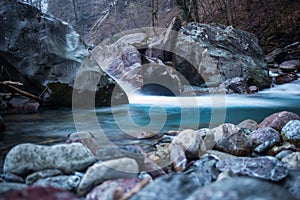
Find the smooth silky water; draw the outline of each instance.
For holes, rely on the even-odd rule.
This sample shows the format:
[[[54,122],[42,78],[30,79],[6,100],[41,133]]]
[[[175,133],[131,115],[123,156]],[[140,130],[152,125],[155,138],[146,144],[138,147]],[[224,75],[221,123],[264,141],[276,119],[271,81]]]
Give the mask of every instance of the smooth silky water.
[[[7,127],[6,131],[0,135],[1,152],[2,158],[12,146],[22,143],[49,144],[62,143],[66,141],[68,134],[72,133],[77,131],[74,120],[74,115],[80,115],[82,120],[75,123],[78,125],[87,123],[89,128],[91,124],[89,119],[90,115],[95,116],[97,124],[92,125],[97,129],[101,128],[109,140],[114,144],[120,146],[137,144],[146,149],[150,149],[154,139],[139,140],[134,138],[129,134],[145,131],[151,131],[157,133],[163,133],[169,130],[178,130],[189,128],[195,129],[206,127],[213,127],[225,122],[236,124],[246,119],[253,119],[259,123],[267,116],[273,113],[285,110],[300,114],[300,80],[291,83],[279,86],[251,95],[230,95],[215,97],[210,96],[186,97],[177,98],[173,97],[137,96],[131,99],[131,104],[102,108],[97,108],[94,110],[83,110],[74,112],[70,109],[50,110],[41,111],[37,113],[15,114],[4,114],[3,117],[6,123]]]

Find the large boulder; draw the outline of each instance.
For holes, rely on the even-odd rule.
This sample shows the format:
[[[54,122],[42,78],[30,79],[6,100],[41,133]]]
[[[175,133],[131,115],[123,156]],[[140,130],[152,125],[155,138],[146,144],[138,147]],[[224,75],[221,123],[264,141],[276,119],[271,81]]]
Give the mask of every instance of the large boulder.
[[[90,165],[96,162],[97,160],[89,150],[85,146],[80,143],[64,144],[60,144],[52,146],[46,146],[26,143],[15,146],[11,149],[6,156],[3,168],[5,173],[12,173],[24,176],[30,174],[30,173],[48,169],[58,169],[67,174],[77,171],[84,170]]]
[[[21,81],[24,85],[21,89],[28,91],[38,96],[43,93],[48,106],[71,106],[72,100],[73,84],[81,64],[88,54],[87,48],[81,40],[80,35],[67,23],[42,12],[36,8],[27,4],[21,3],[15,0],[5,0],[0,2],[0,22],[1,30],[4,30],[0,36],[0,62],[7,71],[1,78],[1,80]],[[97,92],[102,94],[96,94],[97,103],[100,105],[109,105],[110,101],[110,95],[116,83],[108,80],[109,76],[103,76],[102,81],[97,84]]]
[[[186,71],[184,68],[196,68],[203,79],[202,84],[206,84],[208,86],[219,86],[223,81],[237,77],[240,77],[246,80],[248,85],[255,85],[262,89],[270,86],[270,80],[268,76],[266,65],[264,58],[264,53],[259,45],[257,37],[253,34],[228,26],[217,24],[209,24],[189,23],[181,29],[176,42],[176,51],[181,56],[176,56],[175,59],[176,68],[186,77],[188,77],[191,70]],[[187,59],[191,64],[187,64]],[[190,84],[200,84],[195,82]]]

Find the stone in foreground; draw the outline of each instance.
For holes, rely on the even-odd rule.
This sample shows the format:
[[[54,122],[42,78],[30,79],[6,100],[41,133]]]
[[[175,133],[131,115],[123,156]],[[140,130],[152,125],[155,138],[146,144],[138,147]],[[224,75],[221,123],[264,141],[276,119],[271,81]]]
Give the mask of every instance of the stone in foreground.
[[[266,156],[264,157],[250,158],[250,157],[228,158],[219,161],[216,165],[217,168],[221,171],[230,170],[234,173],[254,177],[275,181],[279,181],[283,179],[288,176],[288,171],[287,164],[276,159],[276,158],[270,156]]]
[[[49,169],[57,169],[62,171],[63,173],[68,174],[77,171],[85,170],[88,166],[96,162],[96,159],[90,151],[89,149],[88,149],[80,143],[65,144],[61,144],[52,146],[45,146],[26,143],[27,144],[21,144],[16,146],[9,151],[5,159],[4,166],[4,172],[14,173],[20,175],[27,175],[33,172]]]
[[[238,178],[231,178],[216,182],[206,187],[200,188],[191,194],[187,200],[242,200],[240,199],[251,200],[255,199],[258,200],[280,200],[284,199],[295,200],[295,198],[286,190],[279,186],[269,182],[253,178],[240,177]]]
[[[137,174],[139,171],[139,167],[137,163],[134,159],[128,158],[124,157],[126,158],[122,158],[103,162],[100,162],[96,163],[87,170],[80,183],[78,188],[77,189],[77,194],[81,196],[83,196],[89,192],[92,188],[94,186],[98,184],[107,180],[122,178],[137,178]]]

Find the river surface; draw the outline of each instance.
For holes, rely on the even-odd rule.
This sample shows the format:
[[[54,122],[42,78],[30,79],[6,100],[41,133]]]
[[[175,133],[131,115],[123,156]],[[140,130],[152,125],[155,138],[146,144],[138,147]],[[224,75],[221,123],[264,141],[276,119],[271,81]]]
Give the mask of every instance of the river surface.
[[[153,140],[137,140],[130,136],[133,134],[148,131],[156,133],[163,133],[169,130],[180,130],[188,128],[195,129],[205,127],[213,127],[225,122],[236,124],[246,119],[253,119],[259,123],[267,116],[273,113],[286,110],[294,112],[300,115],[300,80],[291,83],[268,89],[253,95],[200,96],[196,97],[181,97],[179,98],[173,97],[138,96],[130,100],[132,104],[88,110],[72,111],[72,109],[48,110],[44,110],[37,113],[11,114],[2,115],[7,125],[7,130],[0,135],[1,155],[3,156],[12,146],[22,143],[51,144],[58,143],[62,143],[66,141],[68,134],[78,131],[85,131],[98,132],[105,135],[109,141],[118,146],[130,144],[138,144],[146,148],[150,146]]]

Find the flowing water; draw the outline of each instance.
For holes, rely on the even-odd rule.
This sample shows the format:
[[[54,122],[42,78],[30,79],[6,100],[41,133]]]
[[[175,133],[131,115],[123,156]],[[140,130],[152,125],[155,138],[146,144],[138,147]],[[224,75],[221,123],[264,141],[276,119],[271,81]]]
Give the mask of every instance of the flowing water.
[[[68,134],[84,129],[101,130],[111,142],[117,145],[138,144],[146,148],[151,145],[152,140],[137,140],[130,136],[131,134],[146,131],[163,133],[169,130],[174,130],[190,128],[195,129],[205,127],[213,127],[224,122],[227,122],[236,124],[245,119],[252,119],[260,123],[267,116],[273,113],[285,110],[294,112],[300,115],[300,80],[291,83],[279,86],[251,95],[204,96],[192,97],[182,97],[178,98],[174,97],[137,96],[131,99],[131,104],[104,108],[98,108],[91,110],[72,111],[71,109],[51,110],[45,110],[37,113],[15,114],[7,114],[3,116],[7,126],[7,130],[0,135],[1,153],[2,156],[14,145],[27,142],[39,144],[52,144],[65,142]]]

